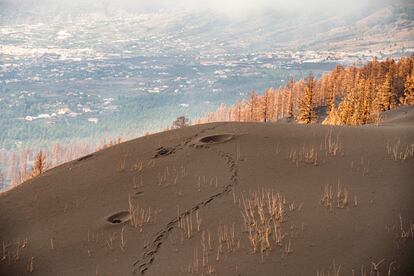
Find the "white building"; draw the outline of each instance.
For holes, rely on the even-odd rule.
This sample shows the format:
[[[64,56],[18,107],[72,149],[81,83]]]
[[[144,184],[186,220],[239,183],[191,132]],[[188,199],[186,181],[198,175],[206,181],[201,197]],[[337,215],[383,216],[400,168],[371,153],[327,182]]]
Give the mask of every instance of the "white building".
[[[99,120],[98,118],[88,118],[88,122],[95,124],[97,124]]]

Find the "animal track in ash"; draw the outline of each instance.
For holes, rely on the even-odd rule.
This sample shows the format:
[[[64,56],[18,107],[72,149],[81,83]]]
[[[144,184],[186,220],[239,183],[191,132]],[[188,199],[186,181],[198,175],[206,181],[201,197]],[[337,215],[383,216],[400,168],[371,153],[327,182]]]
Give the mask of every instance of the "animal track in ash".
[[[154,158],[157,158],[170,155],[175,153],[177,149],[177,147],[159,147],[161,148],[157,148],[157,151],[155,155],[154,154]]]
[[[177,225],[180,219],[182,219],[201,208],[206,206],[214,201],[214,200],[231,191],[234,186],[238,184],[238,175],[237,164],[232,155],[231,154],[219,149],[209,147],[209,144],[224,142],[226,142],[234,138],[234,135],[230,134],[226,134],[222,135],[212,135],[203,137],[198,140],[206,139],[205,145],[200,147],[213,151],[222,159],[224,159],[230,173],[229,182],[221,191],[196,204],[191,208],[181,213],[176,217],[168,222],[163,228],[154,235],[152,241],[144,247],[144,252],[141,258],[133,263],[133,273],[139,272],[143,275],[148,270],[155,260],[155,258],[167,236],[169,232],[173,230]],[[190,142],[196,138],[199,134],[187,139],[187,143],[183,144],[191,146]]]
[[[168,233],[174,229],[177,225],[180,219],[183,219],[187,216],[196,211],[202,207],[206,206],[210,203],[215,199],[221,196],[226,193],[230,192],[232,187],[234,183],[226,186],[222,191],[211,196],[207,199],[198,203],[191,208],[181,213],[176,217],[170,221],[163,229],[157,232],[151,242],[143,248],[146,250],[140,259],[133,263],[134,268],[133,272],[136,273],[138,269],[140,273],[143,274],[147,271],[154,261],[156,255],[159,251],[164,241],[167,237]]]
[[[169,147],[163,146],[156,149],[156,152],[153,158],[158,158],[171,155],[176,153],[178,151],[189,145],[191,146],[190,143],[199,136],[207,131],[216,129],[219,125],[218,125],[205,129],[186,139],[180,144],[173,146]],[[206,140],[208,136],[204,137]],[[215,139],[220,139],[219,137]]]

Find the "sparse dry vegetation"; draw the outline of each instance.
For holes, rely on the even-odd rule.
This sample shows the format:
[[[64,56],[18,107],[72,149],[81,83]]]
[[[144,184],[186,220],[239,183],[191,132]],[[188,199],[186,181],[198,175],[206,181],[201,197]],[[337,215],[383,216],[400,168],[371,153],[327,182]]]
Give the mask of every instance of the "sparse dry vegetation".
[[[201,226],[202,220],[198,211],[196,211],[195,218],[193,218],[194,216],[193,212],[189,212],[188,214],[184,216],[180,216],[180,212],[179,207],[177,211],[178,213],[178,220],[177,225],[178,223],[178,229],[181,230],[181,239],[182,243],[184,241],[184,237],[190,240],[193,236],[193,231],[195,231],[199,232],[201,228]]]
[[[408,143],[401,143],[401,139],[399,138],[391,142],[387,142],[386,149],[388,157],[395,161],[403,161],[408,159],[409,158],[413,158],[414,154],[414,142]]]
[[[291,150],[289,154],[288,159],[295,163],[298,168],[300,162],[302,162],[306,164],[309,164],[318,165],[318,153],[316,149],[313,145],[311,146],[304,145],[300,148]]]
[[[28,240],[29,239],[26,238],[22,239],[18,239],[13,242],[9,242],[3,241],[2,244],[2,251],[0,260],[0,264],[5,263],[10,264],[19,262],[22,258],[23,251],[28,247]]]
[[[132,165],[131,170],[131,171],[135,171],[139,173],[141,173],[143,170],[143,162],[142,160],[138,160]]]
[[[119,172],[123,172],[127,169],[126,168],[127,159],[129,155],[130,154],[126,153],[122,156],[121,160],[119,160],[117,171]]]
[[[131,225],[138,229],[142,232],[145,225],[150,223],[154,223],[156,220],[156,216],[157,212],[156,211],[152,211],[150,207],[148,209],[144,208],[133,202],[132,198],[130,196],[128,201],[129,205],[129,209]]]
[[[411,220],[408,224],[403,222],[402,216],[400,214],[399,216],[399,226],[400,234],[399,236],[401,240],[406,241],[410,239],[410,237],[412,241],[414,238],[414,225],[412,221]]]
[[[202,230],[200,239],[201,251],[199,251],[199,247],[197,245],[194,249],[193,255],[187,267],[187,271],[189,274],[204,275],[211,275],[216,272],[212,262],[220,262],[226,254],[231,254],[240,248],[240,238],[234,222],[230,225],[224,224],[219,224],[216,233],[217,235],[214,239],[214,237],[209,230]]]
[[[182,165],[178,168],[174,166],[170,168],[170,167],[166,166],[162,171],[158,173],[157,178],[157,180],[158,186],[163,187],[167,187],[172,185],[176,185],[178,184],[178,180],[182,179],[188,175],[186,168]],[[201,184],[200,180],[197,180],[200,182],[197,182]]]
[[[318,270],[316,273],[317,276],[340,276],[340,273],[341,265],[336,265],[334,261],[331,266],[326,270]]]
[[[237,235],[235,230],[235,226],[234,222],[231,226],[231,227],[225,224],[221,225],[219,225],[218,232],[218,241],[219,245],[218,245],[221,252],[222,254],[224,249],[228,252],[233,252],[235,249],[240,248],[240,240]]]
[[[342,142],[339,137],[339,135],[333,135],[333,133],[331,129],[325,136],[324,142],[323,144],[323,148],[326,152],[326,155],[333,156],[342,156],[344,155],[344,151]]]
[[[290,239],[285,242],[286,238],[289,234],[283,231],[283,227],[282,226],[285,221],[285,216],[289,209],[289,203],[287,202],[285,197],[278,193],[272,191],[258,190],[258,191],[251,193],[247,199],[243,197],[242,204],[242,215],[244,223],[244,229],[248,234],[248,236],[252,253],[260,252],[262,256],[273,249],[274,245],[284,249],[286,254],[292,253],[292,245]]]
[[[322,196],[320,200],[320,204],[325,207],[331,209],[335,207],[341,209],[346,208],[349,203],[349,193],[347,189],[341,185],[340,181],[338,179],[338,182],[336,186],[336,191],[333,187],[333,186],[328,184],[324,186]],[[357,199],[358,198],[354,197],[354,204],[356,207],[357,203]]]

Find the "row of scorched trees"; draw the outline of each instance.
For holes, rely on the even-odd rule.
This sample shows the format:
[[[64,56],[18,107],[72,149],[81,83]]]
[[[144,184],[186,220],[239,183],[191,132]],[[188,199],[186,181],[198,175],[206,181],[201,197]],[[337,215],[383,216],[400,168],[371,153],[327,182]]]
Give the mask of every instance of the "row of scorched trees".
[[[257,122],[263,122],[276,121],[281,119],[294,120],[300,123],[309,124],[321,121],[325,124],[342,125],[361,125],[378,121],[380,112],[392,109],[400,105],[414,105],[414,56],[401,58],[397,61],[390,59],[380,62],[375,59],[362,67],[352,66],[347,67],[339,66],[329,73],[324,74],[319,80],[311,74],[304,80],[296,81],[290,79],[286,86],[277,89],[269,88],[262,96],[253,91],[248,99],[240,101],[229,107],[222,105],[214,112],[208,114],[203,118],[196,120],[195,124],[220,121]]]

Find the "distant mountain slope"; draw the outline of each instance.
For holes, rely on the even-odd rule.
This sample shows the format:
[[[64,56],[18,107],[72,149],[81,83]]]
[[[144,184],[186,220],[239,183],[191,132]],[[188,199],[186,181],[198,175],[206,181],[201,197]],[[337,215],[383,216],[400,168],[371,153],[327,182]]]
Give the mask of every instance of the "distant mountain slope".
[[[414,47],[414,8],[408,4],[394,4],[388,6],[362,11],[357,14],[344,14],[338,15],[330,13],[282,13],[272,10],[263,13],[236,19],[227,18],[214,13],[183,13],[171,14],[162,20],[164,22],[145,29],[150,32],[157,32],[158,34],[171,33],[178,35],[184,39],[194,39],[205,42],[209,41],[216,46],[223,46],[232,47],[236,50],[258,50],[281,49],[297,49],[349,51],[364,50],[393,50]],[[149,23],[143,21],[143,27]]]
[[[296,17],[287,15],[281,17],[275,16],[271,13],[259,18],[247,18],[237,24],[228,24],[221,33],[226,35],[236,33],[228,42],[242,45],[241,41],[250,41],[250,45],[260,48],[271,47],[287,47],[299,49],[326,50],[395,50],[403,47],[408,48],[414,46],[414,9],[408,6],[396,5],[392,5],[368,12],[357,16],[351,15],[316,14]],[[239,43],[231,40],[237,39]]]
[[[333,28],[329,31],[318,35],[311,44],[320,48],[326,47],[329,42],[329,49],[341,49],[345,50],[368,49],[372,50],[383,49],[393,49],[402,47],[411,47],[414,45],[413,41],[414,37],[414,9],[410,8],[405,8],[396,5],[392,5],[378,10],[369,15],[358,20],[344,25],[337,28]]]
[[[148,35],[175,36],[184,40],[197,41],[201,43],[209,42],[214,47],[232,47],[236,50],[267,50],[285,48],[303,50],[303,49],[318,50],[391,50],[414,47],[414,4],[401,2],[390,5],[373,7],[362,9],[357,12],[332,12],[315,10],[311,12],[296,11],[284,12],[271,9],[260,13],[253,13],[245,17],[230,18],[211,11],[188,11],[181,10],[137,13],[133,14],[123,12],[119,13],[113,12],[109,14],[92,12],[86,18],[84,11],[70,13],[58,7],[51,10],[55,11],[44,16],[36,10],[28,10],[11,6],[1,6],[0,15],[0,22],[20,22],[31,23],[48,18],[54,22],[67,20],[72,22],[88,20],[106,20],[105,17],[120,20],[129,20],[134,28],[133,33],[139,33]],[[129,27],[125,24],[124,29]]]

